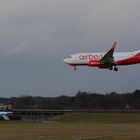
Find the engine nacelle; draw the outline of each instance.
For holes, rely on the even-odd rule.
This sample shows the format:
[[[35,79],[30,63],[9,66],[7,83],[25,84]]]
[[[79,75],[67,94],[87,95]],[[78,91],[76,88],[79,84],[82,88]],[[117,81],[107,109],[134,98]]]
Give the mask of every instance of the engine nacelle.
[[[90,60],[88,66],[95,67],[99,67],[101,64],[99,60],[92,60],[91,62]]]
[[[105,64],[101,64],[99,60],[93,60],[89,62],[88,66],[94,67],[98,67],[100,69],[112,69],[112,67],[110,67],[110,66],[106,64],[105,66]]]

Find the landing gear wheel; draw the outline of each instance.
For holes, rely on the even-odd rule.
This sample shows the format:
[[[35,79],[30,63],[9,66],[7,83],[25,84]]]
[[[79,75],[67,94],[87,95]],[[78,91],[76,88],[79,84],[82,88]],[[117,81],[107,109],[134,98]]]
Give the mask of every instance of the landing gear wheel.
[[[75,66],[74,68],[75,72],[77,69]]]
[[[116,67],[114,67],[114,71],[118,71],[118,68]]]

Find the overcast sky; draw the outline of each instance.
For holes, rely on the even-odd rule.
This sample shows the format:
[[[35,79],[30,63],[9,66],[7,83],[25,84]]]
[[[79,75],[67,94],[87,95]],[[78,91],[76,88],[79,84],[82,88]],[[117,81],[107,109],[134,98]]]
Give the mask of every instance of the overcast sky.
[[[92,92],[107,93],[112,91],[121,92],[131,92],[136,89],[140,89],[140,65],[136,65],[123,67],[120,67],[118,72],[87,67],[81,67],[76,71],[70,68],[62,62],[63,59],[73,53],[106,51],[111,47],[113,41],[118,41],[118,47],[116,51],[133,51],[140,50],[140,0],[61,0],[0,0],[0,96],[8,97],[24,95],[26,94],[34,96],[52,96],[67,95],[72,96],[76,94],[78,90]]]

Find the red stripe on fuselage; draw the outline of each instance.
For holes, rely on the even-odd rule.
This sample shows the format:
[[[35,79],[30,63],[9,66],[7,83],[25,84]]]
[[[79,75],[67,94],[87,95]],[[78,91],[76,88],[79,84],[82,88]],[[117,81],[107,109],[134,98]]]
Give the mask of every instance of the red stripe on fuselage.
[[[115,61],[116,65],[130,65],[140,63],[140,53],[139,53],[134,56],[130,58],[125,59],[123,60]]]

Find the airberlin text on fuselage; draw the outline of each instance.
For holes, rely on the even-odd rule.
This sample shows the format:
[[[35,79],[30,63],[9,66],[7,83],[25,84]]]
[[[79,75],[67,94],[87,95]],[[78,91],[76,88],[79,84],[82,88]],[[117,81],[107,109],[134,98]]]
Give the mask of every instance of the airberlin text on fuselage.
[[[95,54],[85,53],[80,55],[79,56],[79,60],[100,60],[103,56],[103,54]]]

